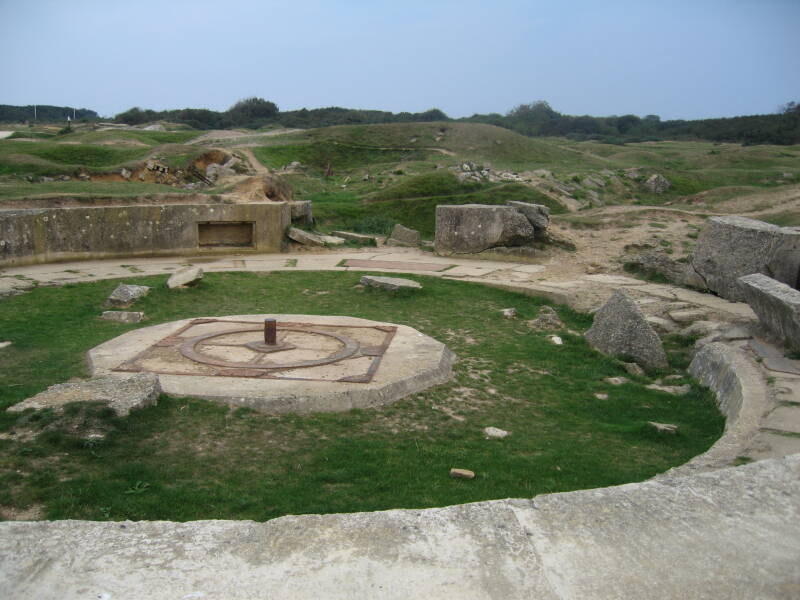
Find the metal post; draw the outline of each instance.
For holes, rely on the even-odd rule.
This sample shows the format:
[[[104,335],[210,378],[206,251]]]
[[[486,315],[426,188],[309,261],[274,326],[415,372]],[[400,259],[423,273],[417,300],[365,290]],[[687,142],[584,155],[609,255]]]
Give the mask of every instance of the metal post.
[[[276,319],[264,319],[264,344],[272,346],[276,345]]]

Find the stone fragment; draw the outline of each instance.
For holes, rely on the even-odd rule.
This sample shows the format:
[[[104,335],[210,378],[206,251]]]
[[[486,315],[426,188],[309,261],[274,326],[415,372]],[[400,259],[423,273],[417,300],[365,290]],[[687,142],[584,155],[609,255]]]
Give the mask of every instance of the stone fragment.
[[[692,336],[707,336],[715,332],[720,330],[723,324],[717,321],[699,320],[692,323],[679,331],[679,335],[687,337]]]
[[[412,280],[401,278],[374,276],[363,276],[360,280],[360,284],[367,286],[394,291],[405,289],[414,290],[422,289],[422,285],[417,282]]]
[[[560,329],[564,327],[564,325],[557,313],[552,307],[544,305],[540,308],[536,319],[527,321],[526,324],[533,329],[539,330]]]
[[[132,177],[132,172],[129,170],[123,167],[120,171],[120,175],[125,179],[130,179],[131,175]]]
[[[612,385],[618,386],[627,383],[629,380],[625,377],[610,377],[605,379],[606,382]]]
[[[483,429],[484,435],[489,439],[501,439],[507,437],[509,434],[509,432],[495,427],[487,427]]]
[[[663,176],[659,174],[653,174],[644,183],[645,188],[652,193],[660,194],[668,190],[671,186],[670,182]]]
[[[325,244],[331,246],[336,246],[343,245],[346,240],[342,237],[330,235],[320,235],[320,236]]]
[[[203,271],[201,268],[194,266],[188,266],[180,269],[172,274],[167,280],[166,285],[169,289],[175,289],[181,287],[195,286],[203,278]]]
[[[149,292],[150,287],[137,285],[123,284],[119,284],[113,291],[105,301],[105,305],[111,307],[126,307],[145,295]]]
[[[2,341],[4,342],[0,342],[0,349],[3,349],[8,347],[12,345],[12,342],[10,341]]]
[[[653,316],[649,316],[645,319],[653,328],[657,332],[665,334],[671,333],[677,330],[677,326],[672,321],[665,319],[661,317]]]
[[[437,253],[447,255],[458,253],[477,253],[495,247],[510,247],[527,245],[533,242],[534,230],[527,218],[515,209],[509,206],[466,204],[468,205],[439,205],[436,210],[436,231],[435,248]]]
[[[105,377],[74,383],[64,383],[51,386],[44,391],[6,409],[11,412],[21,412],[27,409],[41,410],[46,408],[59,409],[69,402],[104,402],[119,416],[127,416],[131,410],[155,404],[161,392],[158,376],[151,373],[139,373],[127,378]]]
[[[500,310],[503,316],[507,319],[512,319],[516,317],[517,315],[517,309],[515,308],[505,308]]]
[[[552,336],[548,336],[548,339],[552,344],[557,345],[563,345],[563,340],[560,336],[554,335],[550,335]]]
[[[635,376],[644,376],[645,373],[641,366],[635,363],[623,363],[624,368],[630,375]]]
[[[668,314],[671,319],[677,323],[682,324],[690,324],[703,319],[707,314],[705,310],[691,309],[679,310],[669,312]]]
[[[680,386],[669,386],[659,385],[654,383],[644,386],[648,389],[659,391],[673,395],[677,396],[681,396],[685,395],[691,391],[691,386],[687,384]]]
[[[671,424],[667,424],[655,422],[648,422],[647,424],[654,430],[659,433],[673,435],[677,433],[678,429],[676,425]]]
[[[506,204],[514,208],[525,216],[534,229],[536,233],[544,232],[549,226],[550,216],[550,210],[547,206],[538,204],[515,201],[510,201]]]
[[[740,277],[756,273],[762,273],[797,290],[800,271],[800,228],[783,228],[760,221],[738,216],[710,217],[698,240],[692,260],[693,268],[704,280],[708,288],[729,301],[744,301],[744,294],[738,281]]]
[[[314,222],[313,216],[312,201],[290,201],[288,204],[290,209],[291,221],[295,223],[310,225]]]
[[[451,478],[470,479],[475,479],[475,473],[471,470],[456,468],[451,468],[449,473]]]
[[[607,400],[609,397],[610,396],[606,393],[595,393],[594,396],[596,399],[603,400]]]
[[[292,240],[303,245],[318,246],[322,247],[325,246],[325,240],[319,235],[302,230],[291,226],[287,231],[287,236]]]
[[[339,237],[349,240],[370,245],[376,245],[377,241],[376,236],[372,235],[355,233],[354,232],[338,231],[333,231],[332,234]]]
[[[631,359],[646,369],[667,368],[667,358],[660,339],[628,292],[621,288],[614,291],[613,296],[596,312],[592,326],[584,336],[592,347],[605,354],[616,357]]]
[[[385,242],[386,246],[415,247],[419,246],[421,239],[420,233],[417,231],[406,227],[400,224],[396,224],[392,232]]]
[[[753,274],[739,278],[740,288],[744,295],[747,302],[756,314],[761,324],[789,348],[800,350],[800,291],[794,289],[783,283],[761,274]]]
[[[144,317],[144,312],[122,311],[105,311],[101,314],[101,318],[105,320],[128,324],[133,323],[138,323],[142,321]]]
[[[12,296],[21,294],[35,287],[36,282],[24,279],[18,279],[14,277],[0,277],[0,298]],[[0,239],[0,250],[2,250],[4,242]]]

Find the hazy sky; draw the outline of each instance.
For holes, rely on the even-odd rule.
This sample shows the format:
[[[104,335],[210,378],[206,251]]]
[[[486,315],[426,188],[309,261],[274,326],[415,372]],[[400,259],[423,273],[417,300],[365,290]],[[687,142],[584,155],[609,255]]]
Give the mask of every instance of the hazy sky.
[[[658,114],[665,118],[698,118],[774,112],[781,103],[800,99],[800,0],[528,0],[325,1],[217,0],[0,0],[0,104],[50,104],[91,108],[108,117],[132,106],[156,109],[199,107],[224,110],[243,97],[259,96],[277,103],[281,110],[334,106],[415,112],[437,107],[453,117],[506,111],[516,105],[542,99],[566,114]]]

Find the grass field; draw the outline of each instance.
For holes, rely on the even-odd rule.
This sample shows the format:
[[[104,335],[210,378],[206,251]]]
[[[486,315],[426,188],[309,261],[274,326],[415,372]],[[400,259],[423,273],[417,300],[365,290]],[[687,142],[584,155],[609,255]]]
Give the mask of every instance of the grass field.
[[[0,415],[0,510],[40,507],[45,517],[108,520],[230,518],[264,520],[286,514],[343,512],[406,507],[428,507],[506,497],[518,497],[643,480],[706,450],[721,433],[724,423],[708,391],[697,388],[681,399],[645,388],[651,377],[632,377],[630,383],[616,387],[604,382],[605,377],[626,375],[620,363],[591,351],[581,336],[562,331],[564,346],[552,346],[544,333],[528,329],[524,320],[534,318],[543,301],[462,282],[415,277],[425,286],[420,293],[394,295],[357,287],[359,273],[288,273],[272,274],[207,274],[198,287],[170,293],[164,286],[165,275],[134,280],[154,287],[135,307],[149,315],[146,325],[195,316],[273,312],[277,313],[342,314],[411,325],[446,343],[459,357],[453,380],[384,408],[333,414],[270,416],[199,400],[162,398],[158,405],[117,420],[98,407],[73,405],[61,416],[48,411]],[[99,320],[102,302],[117,282],[104,281],[37,290],[0,302],[0,331],[14,344],[0,353],[0,409],[69,378],[86,375],[83,354],[90,347],[136,327]],[[669,345],[673,369],[686,366],[688,340],[673,339]],[[567,327],[581,332],[590,325],[591,317],[557,308]],[[674,423],[680,428],[677,436],[659,436],[647,430],[646,421]],[[478,475],[472,482],[448,478],[450,467],[472,468]],[[484,440],[481,430],[488,425],[512,432],[503,440]],[[519,319],[504,319],[498,310],[511,306],[518,308]],[[107,431],[105,440],[86,440],[86,431]],[[609,393],[607,401],[594,398],[596,392]]]

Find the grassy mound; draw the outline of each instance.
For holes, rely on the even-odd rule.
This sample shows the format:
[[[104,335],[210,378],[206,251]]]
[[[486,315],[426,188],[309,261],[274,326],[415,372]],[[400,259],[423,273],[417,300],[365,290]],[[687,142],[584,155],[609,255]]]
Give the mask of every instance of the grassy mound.
[[[444,342],[459,356],[453,380],[382,409],[306,416],[270,416],[199,400],[162,398],[159,404],[118,420],[100,407],[72,405],[61,415],[45,411],[0,415],[0,506],[19,509],[40,505],[46,517],[107,520],[234,518],[264,520],[286,514],[340,512],[436,506],[624,483],[648,478],[707,449],[722,432],[723,422],[708,391],[697,388],[681,399],[645,388],[648,377],[633,377],[630,383],[615,388],[603,379],[625,374],[620,363],[591,351],[581,336],[562,331],[563,346],[549,344],[545,332],[529,330],[524,321],[536,316],[542,301],[495,289],[454,281],[414,276],[425,286],[420,293],[394,295],[356,287],[360,273],[296,273],[271,274],[209,273],[197,288],[168,292],[163,277],[145,277],[135,282],[154,286],[150,294],[135,304],[155,323],[196,316],[273,312],[349,315],[410,325]],[[84,351],[135,327],[99,320],[102,302],[118,281],[102,281],[38,289],[0,303],[0,331],[14,343],[0,354],[0,410],[69,377],[85,375]],[[558,311],[568,328],[583,331],[591,319],[559,306]],[[647,430],[647,420],[678,424],[678,436],[659,436]],[[452,480],[446,475],[451,467],[470,468],[478,473],[474,481]],[[503,440],[485,440],[481,430],[490,425],[512,432]],[[674,367],[685,366],[685,349],[676,346],[671,354]],[[519,319],[504,319],[498,311],[513,305],[519,310]],[[107,432],[103,441],[85,437],[90,430]],[[605,401],[593,396],[599,391],[610,395]]]

